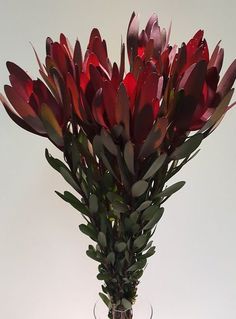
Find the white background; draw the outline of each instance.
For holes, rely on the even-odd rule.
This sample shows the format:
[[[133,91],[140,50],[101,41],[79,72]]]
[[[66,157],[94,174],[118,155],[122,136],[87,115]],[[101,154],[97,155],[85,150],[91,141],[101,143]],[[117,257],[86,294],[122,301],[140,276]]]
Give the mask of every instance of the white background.
[[[92,307],[97,298],[100,283],[96,279],[97,265],[84,254],[89,241],[79,232],[78,227],[82,220],[77,213],[52,192],[56,190],[63,191],[69,188],[57,173],[50,168],[44,157],[44,150],[46,146],[55,157],[60,155],[53,145],[46,140],[22,130],[9,119],[2,106],[0,108],[0,311],[0,319],[65,319],[92,318]],[[186,180],[187,184],[181,191],[166,203],[165,215],[160,223],[154,239],[157,245],[157,254],[151,258],[139,288],[139,297],[150,300],[155,310],[154,319],[236,319],[236,234],[235,188],[236,172],[235,168],[236,154],[235,132],[236,124],[236,109],[232,109],[227,115],[219,128],[202,145],[200,154],[179,174],[177,180]],[[125,38],[128,21],[133,10],[140,12],[142,27],[153,12],[159,13],[161,26],[168,27],[172,19],[173,25],[171,44],[186,41],[200,28],[205,29],[211,51],[217,42],[222,39],[222,45],[225,49],[224,71],[236,56],[235,29],[235,15],[236,3],[232,0],[199,0],[141,1],[137,0],[119,1],[40,0],[36,1],[22,0],[0,0],[0,90],[3,91],[3,85],[8,82],[8,73],[5,66],[7,60],[13,61],[25,68],[32,76],[37,77],[37,66],[29,41],[33,43],[43,61],[45,52],[45,37],[50,36],[57,40],[60,32],[65,33],[73,43],[77,36],[85,49],[90,30],[95,26],[99,28],[107,42],[111,60],[118,60],[121,35]]]

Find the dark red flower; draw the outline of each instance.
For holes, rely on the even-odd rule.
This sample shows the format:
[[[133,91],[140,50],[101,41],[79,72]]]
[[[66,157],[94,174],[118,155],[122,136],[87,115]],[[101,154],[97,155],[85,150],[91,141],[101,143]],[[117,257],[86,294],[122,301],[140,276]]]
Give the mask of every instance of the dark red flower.
[[[160,146],[165,136],[165,148],[172,147],[184,141],[190,131],[200,130],[206,135],[211,132],[229,108],[229,104],[233,93],[232,88],[236,75],[236,62],[234,61],[220,81],[220,73],[223,61],[223,52],[218,43],[210,58],[207,43],[203,36],[203,31],[199,30],[186,44],[184,42],[180,48],[169,45],[170,30],[167,32],[159,27],[157,15],[153,14],[149,20],[144,30],[139,32],[138,16],[133,12],[128,28],[127,37],[127,49],[130,66],[129,72],[124,74],[125,57],[124,44],[121,45],[121,54],[120,65],[112,64],[108,57],[106,42],[102,38],[97,28],[92,30],[86,52],[83,58],[79,41],[72,47],[65,36],[61,34],[59,42],[54,42],[49,37],[46,42],[46,54],[45,65],[41,64],[36,53],[40,69],[39,71],[44,81],[31,79],[22,69],[12,63],[6,63],[10,73],[10,80],[11,86],[5,85],[5,93],[14,109],[14,111],[2,95],[1,99],[8,113],[17,124],[33,133],[49,137],[55,145],[62,149],[64,144],[64,133],[71,123],[75,132],[78,125],[83,128],[90,140],[103,128],[112,133],[116,127],[122,127],[121,136],[124,142],[131,140],[139,149],[150,136],[154,130],[159,130],[159,136],[156,141],[152,143],[153,151]]]

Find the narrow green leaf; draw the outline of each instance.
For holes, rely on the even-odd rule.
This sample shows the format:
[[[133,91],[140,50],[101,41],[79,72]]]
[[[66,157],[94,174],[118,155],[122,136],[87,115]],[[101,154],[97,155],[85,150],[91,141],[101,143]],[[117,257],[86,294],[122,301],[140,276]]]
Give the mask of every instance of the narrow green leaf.
[[[65,167],[61,167],[60,170],[61,175],[63,176],[67,183],[69,183],[76,191],[80,192],[80,189],[78,185],[74,179],[71,173],[68,168]]]
[[[152,247],[144,254],[140,257],[141,259],[146,258],[148,258],[155,254],[155,246]]]
[[[113,266],[115,263],[115,253],[114,252],[110,252],[107,256],[107,258],[108,262],[110,262]]]
[[[126,245],[127,246],[125,242],[117,242],[116,241],[115,246],[116,251],[121,252],[122,252],[126,249]]]
[[[74,195],[67,191],[64,192],[64,195],[60,193],[57,191],[55,191],[57,195],[63,199],[65,201],[69,203],[77,210],[83,214],[87,216],[89,216],[89,212],[86,206],[79,201]]]
[[[124,151],[124,156],[125,162],[129,170],[133,175],[135,174],[134,169],[134,149],[133,145],[131,141],[128,141],[125,146]]]
[[[151,205],[152,201],[150,200],[146,200],[148,201],[144,201],[136,210],[139,212],[143,211],[144,210]]]
[[[158,194],[154,195],[155,198],[159,198],[168,197],[170,196],[179,190],[184,186],[186,182],[184,181],[180,181],[168,187]]]
[[[134,240],[134,247],[135,251],[136,251],[144,247],[146,244],[148,240],[147,235],[142,235],[138,237]]]
[[[112,306],[111,302],[108,297],[104,294],[100,292],[99,295],[105,304],[110,310]]]
[[[151,205],[153,206],[149,206],[142,214],[142,220],[147,221],[151,220],[156,213],[158,211],[159,207],[158,205]]]
[[[98,209],[99,205],[98,207],[98,199],[96,195],[95,194],[91,194],[89,198],[89,210],[92,214],[97,213]]]
[[[88,225],[83,224],[79,225],[79,227],[80,231],[88,236],[95,241],[97,241],[97,234],[95,230],[94,230],[92,225],[90,224]]]
[[[112,167],[112,165],[109,161],[104,152],[103,152],[101,153],[100,154],[100,158],[101,158],[103,163],[109,172],[118,180],[119,180],[115,172]]]
[[[105,234],[103,232],[99,232],[98,235],[98,243],[104,248],[106,248],[107,244],[107,242]]]
[[[148,182],[147,182],[143,180],[140,180],[138,181],[132,185],[131,192],[132,192],[132,196],[134,197],[138,197],[142,195],[147,190],[148,186]]]
[[[93,150],[94,152],[97,156],[101,156],[100,155],[103,151],[103,143],[101,137],[102,136],[96,135],[93,140]]]
[[[63,162],[58,159],[54,158],[49,152],[48,149],[45,149],[45,156],[48,162],[51,166],[52,167],[59,172],[60,172],[60,168],[63,167],[67,168],[67,167]]]
[[[160,155],[152,164],[145,174],[142,179],[146,180],[153,177],[162,166],[164,163],[167,157],[168,156],[164,153]]]
[[[137,211],[135,211],[131,213],[129,217],[132,222],[135,223],[137,222],[138,218],[140,215],[141,214]]]
[[[162,217],[164,210],[164,208],[159,208],[156,212],[152,219],[144,226],[143,230],[148,230],[154,227],[160,219]]]
[[[95,250],[92,250],[90,249],[86,251],[86,255],[92,259],[98,262],[102,262],[102,258],[98,256]]]
[[[125,309],[128,310],[132,308],[132,303],[126,299],[124,298],[123,297],[121,302]]]
[[[129,272],[134,272],[138,270],[140,270],[145,267],[147,260],[145,259],[141,259],[143,260],[138,261],[131,266],[126,270]]]
[[[101,139],[103,143],[103,144],[107,149],[109,152],[115,156],[117,155],[117,147],[111,137],[105,129],[103,128],[101,131]]]
[[[181,145],[175,149],[173,153],[170,155],[170,159],[179,160],[179,159],[183,159],[191,155],[191,153],[195,151],[198,148],[201,143],[203,139],[203,134],[199,133],[198,133],[191,137]]]
[[[107,196],[108,200],[111,202],[116,202],[114,201],[121,202],[123,201],[123,199],[119,194],[112,192],[108,192],[106,196]]]
[[[97,279],[100,280],[104,280],[105,281],[110,279],[110,275],[106,273],[107,274],[100,273],[97,275]]]
[[[113,202],[112,204],[112,208],[113,208],[115,212],[120,213],[124,213],[128,211],[128,208],[126,204],[117,202]]]

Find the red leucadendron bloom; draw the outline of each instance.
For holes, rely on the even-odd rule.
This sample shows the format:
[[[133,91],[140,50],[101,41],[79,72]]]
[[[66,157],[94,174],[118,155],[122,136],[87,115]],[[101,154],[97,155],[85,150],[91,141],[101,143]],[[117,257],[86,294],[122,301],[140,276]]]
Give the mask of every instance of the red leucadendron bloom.
[[[49,164],[63,176],[66,181],[81,197],[78,198],[68,191],[55,193],[81,213],[87,223],[79,225],[80,230],[94,241],[96,245],[89,245],[86,255],[99,262],[97,279],[104,281],[100,295],[108,307],[108,318],[133,318],[132,308],[137,296],[137,287],[147,263],[147,259],[155,253],[155,247],[150,240],[164,212],[163,204],[170,196],[182,188],[186,182],[180,181],[169,186],[169,180],[190,160],[197,154],[200,142],[215,129],[231,106],[230,101],[234,91],[232,87],[236,77],[236,59],[230,66],[224,75],[220,77],[224,53],[218,42],[211,56],[201,29],[187,42],[178,47],[169,45],[170,32],[160,28],[155,13],[151,16],[144,30],[139,32],[138,14],[132,13],[127,32],[127,50],[129,69],[125,73],[125,45],[121,43],[121,55],[119,64],[111,63],[108,57],[106,43],[96,28],[92,30],[84,57],[78,40],[73,47],[62,33],[58,43],[49,38],[46,41],[46,58],[43,66],[35,52],[42,80],[38,79],[34,80],[16,64],[7,61],[7,67],[10,74],[10,85],[5,85],[5,93],[9,101],[2,95],[0,98],[9,116],[21,127],[31,132],[48,138],[63,152],[64,162],[55,158],[46,150],[45,154]]]
[[[120,65],[112,64],[109,59],[105,42],[96,28],[92,30],[86,52],[83,58],[79,41],[72,47],[65,36],[61,34],[59,42],[54,42],[49,37],[46,42],[46,54],[45,65],[41,64],[36,53],[40,69],[39,71],[44,81],[31,79],[22,69],[12,62],[6,62],[10,75],[10,85],[5,85],[5,93],[10,103],[1,95],[1,100],[9,115],[18,125],[31,132],[42,136],[46,136],[57,146],[63,150],[64,140],[62,135],[70,122],[74,127],[81,126],[90,140],[103,128],[110,132],[119,125],[123,126],[122,138],[126,141],[130,140],[139,149],[150,134],[156,131],[160,132],[158,139],[152,141],[151,152],[160,146],[164,139],[163,147],[167,150],[183,142],[189,132],[199,130],[207,135],[211,132],[229,108],[229,104],[233,93],[232,87],[236,76],[236,60],[232,63],[221,80],[219,75],[222,67],[224,52],[218,43],[210,57],[206,40],[203,37],[203,31],[199,30],[186,44],[184,42],[180,48],[169,45],[170,29],[167,34],[165,29],[161,29],[158,24],[158,18],[154,13],[150,18],[145,29],[139,32],[138,14],[133,13],[128,27],[127,38],[127,49],[130,67],[129,73],[125,73],[125,47],[122,42]],[[147,156],[150,151],[142,154]]]

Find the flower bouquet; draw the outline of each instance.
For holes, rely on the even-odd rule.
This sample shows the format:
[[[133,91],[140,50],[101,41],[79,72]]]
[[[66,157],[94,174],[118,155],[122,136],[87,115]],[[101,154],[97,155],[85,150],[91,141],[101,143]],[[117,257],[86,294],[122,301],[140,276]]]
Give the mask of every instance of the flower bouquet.
[[[199,30],[190,40],[179,47],[169,44],[170,30],[161,29],[155,14],[150,17],[145,29],[139,32],[138,14],[133,13],[128,26],[127,39],[127,48],[129,71],[125,74],[125,44],[121,44],[120,64],[110,62],[105,41],[96,28],[92,30],[86,52],[83,56],[79,41],[72,47],[67,38],[61,33],[59,43],[47,37],[45,64],[42,64],[36,52],[41,79],[34,80],[16,64],[7,61],[7,67],[10,74],[10,85],[5,85],[5,93],[9,101],[1,94],[1,100],[8,114],[14,122],[29,132],[48,138],[63,154],[64,161],[54,158],[46,148],[45,156],[50,165],[63,176],[66,181],[74,190],[74,194],[68,191],[57,194],[82,214],[84,221],[79,227],[82,232],[92,239],[87,251],[87,255],[99,264],[97,279],[103,281],[100,296],[107,306],[108,319],[133,319],[132,307],[136,300],[138,284],[149,259],[155,252],[155,247],[151,239],[164,212],[164,202],[173,194],[182,188],[186,182],[182,181],[170,185],[169,180],[199,152],[198,147],[204,139],[213,132],[229,109],[234,105],[230,103],[233,93],[232,87],[236,77],[236,59],[220,80],[220,74],[224,53],[218,43],[210,56],[207,43],[203,36],[203,31]]]

